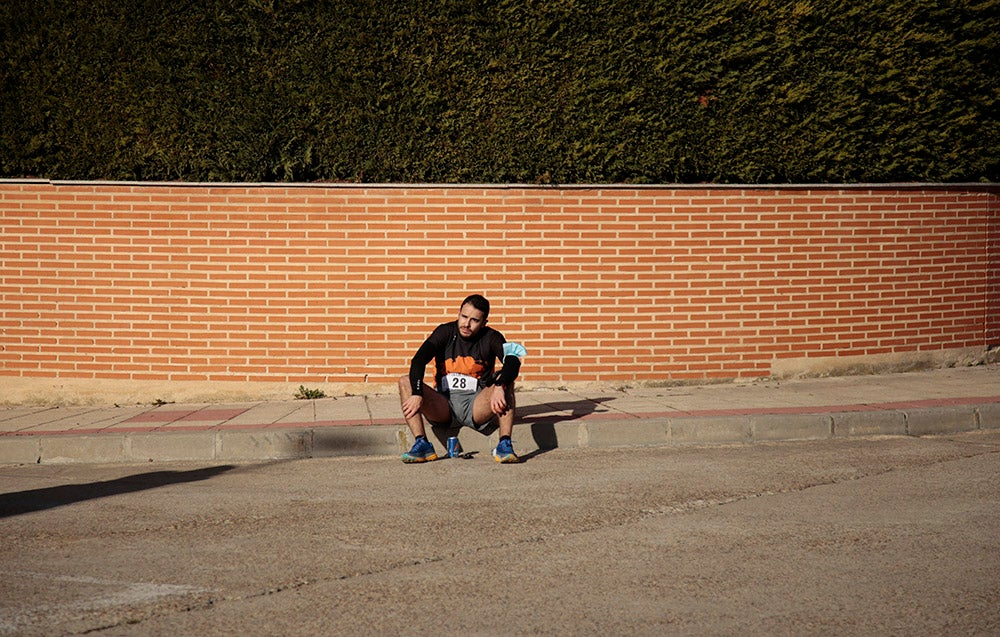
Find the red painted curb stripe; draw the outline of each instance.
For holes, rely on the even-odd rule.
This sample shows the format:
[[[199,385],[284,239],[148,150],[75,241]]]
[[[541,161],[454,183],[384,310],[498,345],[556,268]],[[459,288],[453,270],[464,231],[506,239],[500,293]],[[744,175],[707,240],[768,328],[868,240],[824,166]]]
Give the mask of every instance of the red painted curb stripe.
[[[1000,404],[1000,396],[986,397],[948,398],[866,404],[795,407],[773,407],[742,409],[682,410],[637,413],[619,412],[599,412],[581,416],[553,414],[534,415],[518,420],[517,424],[523,426],[592,420],[626,420],[641,419],[731,417],[765,415],[798,415],[890,411],[944,407],[969,407],[985,404]],[[121,422],[132,426],[113,425],[108,427],[34,431],[28,430],[0,432],[0,436],[99,435],[119,433],[154,433],[279,429],[302,429],[359,426],[403,426],[401,419],[328,420],[278,423],[258,423],[236,424],[216,423],[168,425],[179,421],[198,422],[202,418],[192,418],[198,411],[150,411]],[[248,409],[206,410],[199,412],[207,415],[211,410],[217,415],[231,414],[228,419],[244,413]],[[141,423],[150,423],[146,428]]]

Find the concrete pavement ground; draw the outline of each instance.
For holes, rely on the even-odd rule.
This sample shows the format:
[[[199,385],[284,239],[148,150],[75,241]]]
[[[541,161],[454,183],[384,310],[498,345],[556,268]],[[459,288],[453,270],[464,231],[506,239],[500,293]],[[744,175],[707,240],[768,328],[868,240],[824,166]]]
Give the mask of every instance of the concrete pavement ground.
[[[834,438],[879,435],[921,435],[1000,428],[1000,364],[903,373],[700,385],[622,388],[594,386],[583,389],[534,387],[517,391],[518,417],[514,435],[515,449],[524,457],[554,448],[635,446],[680,443],[721,443]],[[23,406],[0,409],[0,464],[19,464],[196,461],[245,461],[337,456],[396,455],[408,449],[411,439],[399,413],[398,397],[390,393],[318,399],[237,403],[86,406]],[[459,435],[467,453],[488,454],[496,442],[496,435],[484,436],[466,429]],[[443,441],[437,440],[439,453],[444,452]]]
[[[362,456],[243,462],[5,465],[0,471],[0,635],[208,636],[335,635],[998,635],[1000,627],[1000,428],[940,435],[831,437],[822,440],[728,444],[558,449],[516,465],[499,465],[484,457],[407,466],[395,458]]]

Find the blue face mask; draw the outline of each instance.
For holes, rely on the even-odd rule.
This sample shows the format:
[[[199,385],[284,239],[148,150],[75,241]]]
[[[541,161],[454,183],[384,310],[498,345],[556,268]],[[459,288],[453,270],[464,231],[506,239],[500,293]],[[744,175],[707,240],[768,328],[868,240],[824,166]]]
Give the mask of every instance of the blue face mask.
[[[526,349],[522,344],[514,342],[506,342],[503,346],[503,355],[504,359],[509,356],[513,356],[522,360],[526,355]]]

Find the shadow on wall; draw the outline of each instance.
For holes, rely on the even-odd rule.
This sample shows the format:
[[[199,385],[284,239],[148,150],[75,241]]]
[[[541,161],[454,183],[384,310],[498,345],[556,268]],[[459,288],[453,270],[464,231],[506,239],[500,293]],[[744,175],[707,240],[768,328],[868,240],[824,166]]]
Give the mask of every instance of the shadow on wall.
[[[0,518],[10,517],[59,507],[89,500],[158,488],[171,485],[199,481],[209,479],[234,469],[232,464],[186,471],[159,471],[139,474],[106,481],[43,488],[4,494],[0,494]]]

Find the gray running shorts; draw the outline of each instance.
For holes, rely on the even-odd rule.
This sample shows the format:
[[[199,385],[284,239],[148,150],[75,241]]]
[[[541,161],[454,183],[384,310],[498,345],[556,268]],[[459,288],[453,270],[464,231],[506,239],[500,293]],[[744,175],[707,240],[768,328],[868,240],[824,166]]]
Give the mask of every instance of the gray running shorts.
[[[476,398],[483,389],[480,389],[474,392],[441,392],[444,397],[448,400],[452,416],[451,423],[438,423],[428,420],[432,425],[439,426],[462,426],[471,428],[478,431],[485,429],[494,420],[495,415],[484,423],[479,424],[478,426],[474,423],[473,412],[473,406]]]

